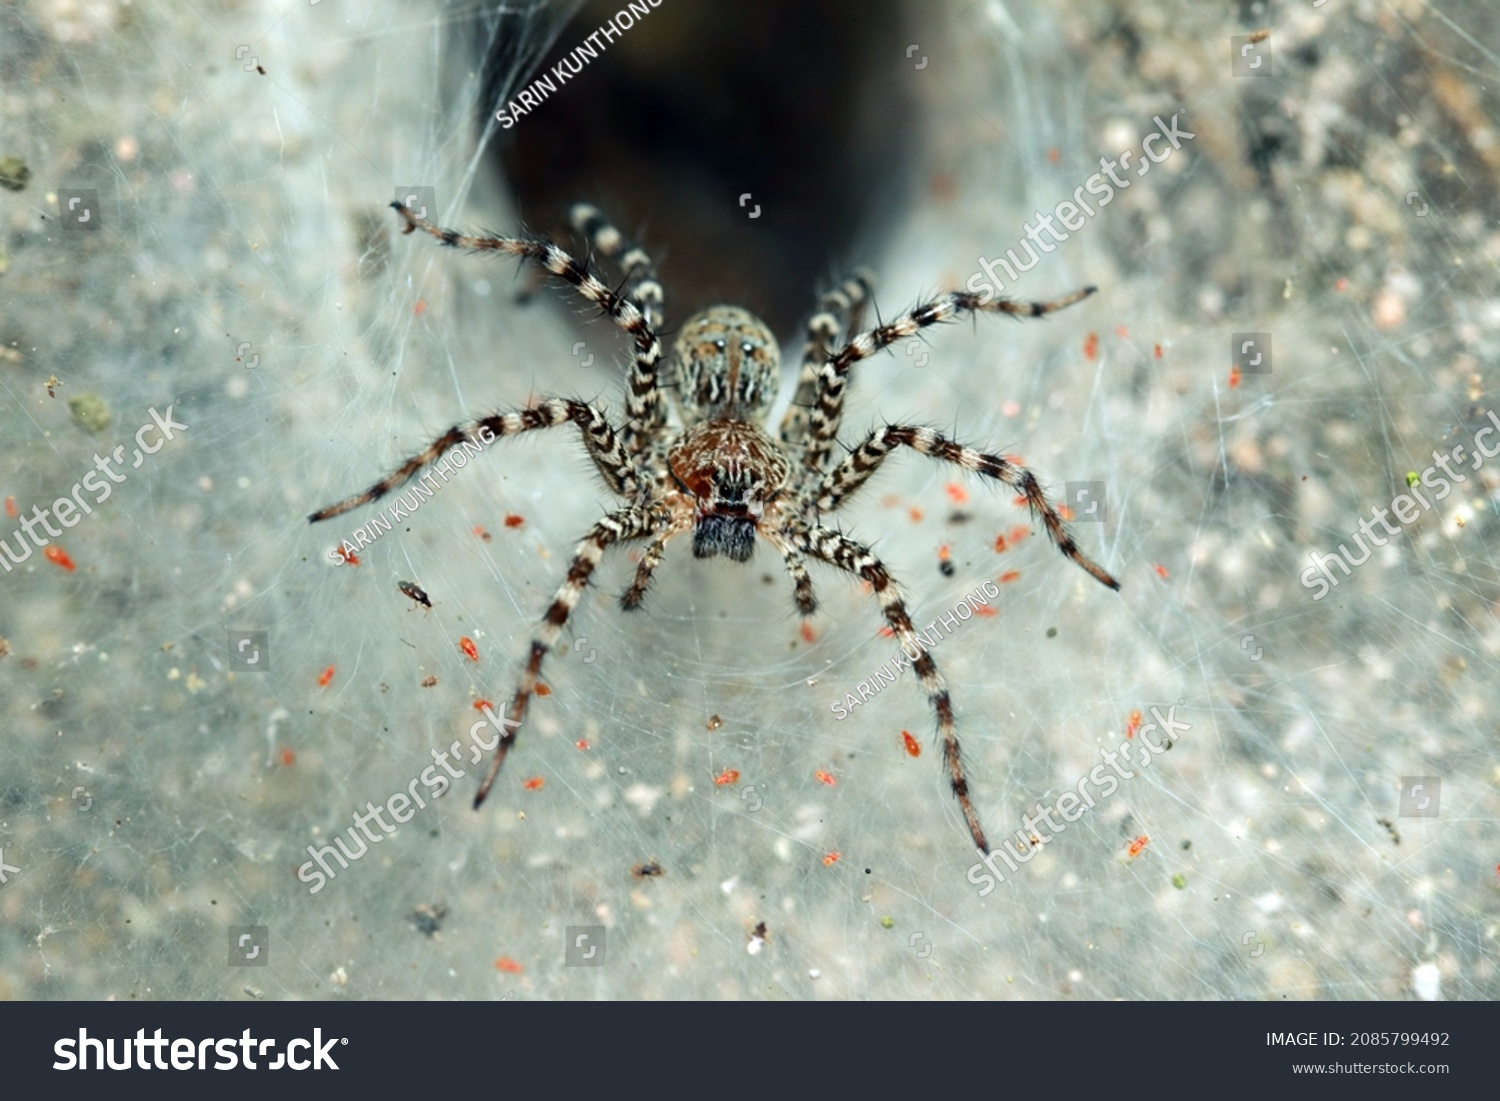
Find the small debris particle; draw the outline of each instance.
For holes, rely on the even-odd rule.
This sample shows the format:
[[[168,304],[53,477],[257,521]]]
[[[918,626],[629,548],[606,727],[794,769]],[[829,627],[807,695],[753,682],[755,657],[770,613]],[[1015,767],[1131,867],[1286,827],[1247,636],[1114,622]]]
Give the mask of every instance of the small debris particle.
[[[94,434],[102,433],[112,421],[112,414],[105,400],[98,394],[92,391],[87,391],[69,398],[68,405],[74,423],[85,430]]]
[[[829,772],[822,770],[817,770],[814,775],[819,782],[831,787],[836,786],[836,780]]]
[[[318,677],[318,685],[325,688],[331,683],[334,678],[335,672],[335,665],[329,665]]]
[[[418,905],[410,916],[417,931],[429,937],[433,937],[440,931],[442,922],[448,912],[445,904],[440,903],[432,904],[424,903]]]
[[[644,879],[665,876],[665,870],[657,860],[653,859],[635,865],[632,869],[632,875],[637,879]]]
[[[18,192],[24,190],[31,175],[31,170],[22,158],[13,156],[0,157],[0,186],[7,190]]]
[[[520,974],[524,972],[524,966],[510,957],[506,956],[502,956],[496,959],[495,964],[496,969],[503,972],[513,974]]]
[[[525,522],[523,517],[517,514],[507,514],[504,519],[504,523],[507,528],[518,528],[524,525]]]
[[[723,724],[722,718],[718,714],[714,714],[709,717],[707,724],[708,731],[712,732],[717,731],[722,728]]]
[[[739,771],[734,769],[726,769],[718,776],[714,780],[715,785],[722,786],[731,785],[737,782],[740,777]]]
[[[831,851],[822,858],[822,864],[826,867],[830,867],[836,863],[841,859],[841,853],[837,851]]]
[[[539,776],[535,776],[525,781],[522,786],[524,790],[531,791],[540,790],[544,785],[545,781],[543,777]]]
[[[434,675],[429,675],[420,682],[420,686],[426,688],[435,687],[438,683],[438,678]]]

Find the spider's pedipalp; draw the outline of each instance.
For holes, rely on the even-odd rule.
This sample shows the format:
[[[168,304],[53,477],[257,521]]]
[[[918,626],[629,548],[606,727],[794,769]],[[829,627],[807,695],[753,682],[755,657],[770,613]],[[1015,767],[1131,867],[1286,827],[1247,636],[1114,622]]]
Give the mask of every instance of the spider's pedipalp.
[[[670,475],[691,504],[694,521],[693,554],[700,559],[722,555],[743,563],[751,556],[757,531],[767,508],[781,495],[791,466],[773,439],[758,425],[745,421],[715,420],[694,425],[686,429],[667,457]]]
[[[533,408],[485,417],[466,425],[454,425],[422,451],[412,456],[394,471],[363,492],[313,513],[307,518],[314,523],[333,518],[353,509],[378,500],[404,484],[451,449],[469,441],[485,444],[494,439],[557,426],[571,421],[579,427],[586,447],[596,467],[614,492],[626,498],[638,496],[640,480],[621,447],[614,430],[604,416],[587,403],[555,398],[541,402]]]
[[[613,291],[584,264],[553,243],[539,239],[497,236],[471,236],[438,226],[424,218],[420,218],[398,201],[390,204],[406,222],[405,233],[421,229],[447,246],[480,251],[493,251],[528,259],[572,285],[589,301],[599,307],[635,344],[627,397],[627,422],[620,434],[621,443],[632,456],[641,453],[658,437],[665,422],[657,382],[662,346],[655,327],[637,303]]]
[[[793,582],[795,603],[799,614],[805,617],[813,615],[817,609],[817,602],[811,577],[807,570],[805,556],[777,529],[763,529],[762,533],[776,548],[782,556],[787,573]]]
[[[961,809],[975,845],[986,854],[989,850],[985,833],[971,801],[953,714],[951,699],[941,674],[915,631],[899,587],[882,562],[868,547],[827,528],[788,525],[784,532],[788,542],[812,557],[869,583],[885,619],[907,655],[918,653],[911,663],[921,686],[936,714],[938,732],[943,744],[944,761],[949,773],[950,787]]]
[[[964,313],[997,312],[1019,317],[1040,317],[1078,302],[1094,293],[1097,288],[1088,286],[1057,299],[1046,302],[1018,302],[983,294],[959,291],[943,294],[876,327],[858,334],[819,368],[816,401],[812,409],[808,443],[801,459],[811,472],[823,469],[840,426],[847,375],[853,365],[902,340],[914,336],[924,328],[954,319]]]
[[[684,512],[657,533],[640,560],[632,583],[620,596],[620,607],[626,611],[633,611],[638,609],[664,556],[667,542],[693,527],[691,512]]]
[[[617,263],[626,279],[624,294],[639,307],[652,327],[659,330],[664,320],[664,292],[651,259],[644,249],[624,236],[597,207],[586,203],[578,203],[570,210],[570,221],[576,231],[583,235],[591,250]]]
[[[813,504],[819,514],[831,513],[848,500],[879,467],[894,448],[903,446],[1001,482],[1020,491],[1034,514],[1040,516],[1050,538],[1063,554],[1107,587],[1117,590],[1121,587],[1113,576],[1091,560],[1080,550],[1057,510],[1050,502],[1031,471],[1004,458],[961,445],[928,428],[896,425],[888,425],[872,432],[867,439],[824,476],[814,491]]]
[[[597,522],[579,544],[571,561],[566,578],[533,635],[528,658],[520,683],[507,709],[504,732],[487,773],[474,799],[473,807],[478,808],[487,796],[524,719],[529,699],[536,689],[543,659],[556,643],[606,550],[616,544],[653,535],[666,520],[661,513],[647,506],[633,506],[613,512]]]
[[[807,322],[804,348],[797,386],[792,402],[784,414],[779,430],[779,437],[784,444],[799,446],[805,441],[810,420],[810,411],[817,394],[818,372],[833,352],[836,340],[843,336],[846,327],[857,327],[861,322],[865,305],[872,294],[875,282],[874,274],[860,267],[820,298],[816,312]]]

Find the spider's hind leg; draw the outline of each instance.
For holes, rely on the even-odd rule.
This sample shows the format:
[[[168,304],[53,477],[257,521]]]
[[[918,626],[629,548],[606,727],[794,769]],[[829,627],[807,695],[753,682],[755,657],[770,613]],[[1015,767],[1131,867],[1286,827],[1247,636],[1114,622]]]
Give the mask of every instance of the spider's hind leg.
[[[861,325],[865,306],[873,292],[875,277],[868,269],[858,268],[819,299],[816,311],[807,323],[804,347],[797,388],[791,404],[784,415],[779,430],[779,437],[784,444],[799,445],[805,441],[811,416],[810,411],[817,394],[818,371],[834,350],[836,341]]]
[[[626,279],[624,290],[626,298],[635,303],[652,327],[659,330],[664,321],[664,293],[652,260],[643,248],[623,235],[596,206],[579,202],[570,210],[570,221],[576,231],[583,235],[592,251],[617,263]]]

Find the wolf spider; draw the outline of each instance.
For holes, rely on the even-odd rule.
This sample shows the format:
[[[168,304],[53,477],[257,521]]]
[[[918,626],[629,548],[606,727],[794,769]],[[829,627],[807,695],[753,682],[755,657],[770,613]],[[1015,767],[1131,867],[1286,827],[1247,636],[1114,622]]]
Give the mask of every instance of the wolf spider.
[[[396,202],[405,235],[420,229],[447,246],[522,257],[571,285],[633,341],[624,423],[617,427],[595,403],[556,397],[452,427],[369,489],[310,515],[315,523],[378,500],[464,441],[574,424],[597,471],[624,503],[594,524],[577,548],[564,581],[533,636],[528,659],[504,722],[505,730],[473,804],[481,805],[514,742],[547,653],[553,648],[607,548],[647,539],[632,582],[619,599],[623,610],[638,609],[671,540],[691,531],[694,557],[749,561],[758,535],[782,555],[799,614],[810,616],[817,607],[807,561],[816,561],[868,582],[887,624],[906,650],[935,714],[951,786],[978,850],[990,851],[970,796],[950,696],[930,654],[919,644],[900,589],[885,566],[867,546],[824,524],[824,519],[848,502],[896,448],[906,447],[1019,490],[1059,550],[1103,585],[1118,590],[1118,581],[1083,554],[1031,471],[1004,458],[959,444],[930,428],[894,423],[877,428],[835,464],[830,457],[839,430],[848,375],[855,364],[932,326],[967,313],[989,312],[1036,318],[1076,303],[1094,292],[1092,285],[1050,302],[1017,302],[961,291],[945,293],[880,325],[852,334],[872,287],[868,275],[856,274],[824,296],[808,325],[795,397],[774,437],[762,425],[778,393],[781,363],[777,341],[764,323],[742,308],[720,304],[691,316],[677,335],[662,378],[663,291],[648,253],[628,240],[591,205],[574,206],[570,219],[593,253],[614,262],[624,276],[620,291],[610,289],[590,268],[548,240],[532,237],[472,236],[438,226]],[[672,393],[679,423],[671,422],[661,391]]]

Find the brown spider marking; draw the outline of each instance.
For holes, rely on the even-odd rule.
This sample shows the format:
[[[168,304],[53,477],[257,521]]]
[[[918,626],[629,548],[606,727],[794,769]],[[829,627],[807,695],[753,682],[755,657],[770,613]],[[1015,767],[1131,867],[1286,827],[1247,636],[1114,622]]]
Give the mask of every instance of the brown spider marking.
[[[529,408],[455,425],[367,490],[310,515],[315,523],[383,498],[457,446],[572,424],[606,486],[624,502],[596,523],[576,548],[564,580],[535,630],[517,690],[499,725],[505,729],[473,804],[482,803],[513,744],[532,695],[546,695],[539,679],[543,660],[556,644],[606,551],[618,545],[648,539],[631,584],[619,599],[623,610],[639,608],[671,539],[691,531],[694,557],[749,561],[758,536],[781,554],[800,614],[811,615],[817,605],[806,561],[813,559],[867,584],[892,634],[901,641],[934,714],[950,786],[976,847],[988,853],[987,839],[969,794],[951,697],[931,655],[920,644],[901,589],[885,566],[867,546],[826,525],[825,519],[851,499],[896,448],[906,448],[1016,489],[1061,553],[1111,590],[1118,582],[1083,553],[1031,471],[1008,458],[975,450],[921,426],[886,424],[833,464],[848,377],[856,364],[930,326],[982,311],[1037,318],[1089,297],[1091,286],[1050,302],[1017,302],[962,292],[943,294],[869,330],[857,331],[874,280],[858,272],[823,297],[807,327],[795,396],[773,439],[765,425],[778,389],[782,363],[777,342],[764,323],[739,306],[714,306],[687,319],[659,376],[664,295],[649,255],[614,228],[595,207],[580,204],[571,219],[593,252],[616,265],[625,279],[618,293],[555,243],[537,238],[473,236],[437,226],[396,202],[406,234],[420,229],[446,246],[518,256],[573,287],[629,337],[635,351],[626,389],[626,418],[618,427],[593,403],[550,397]]]

